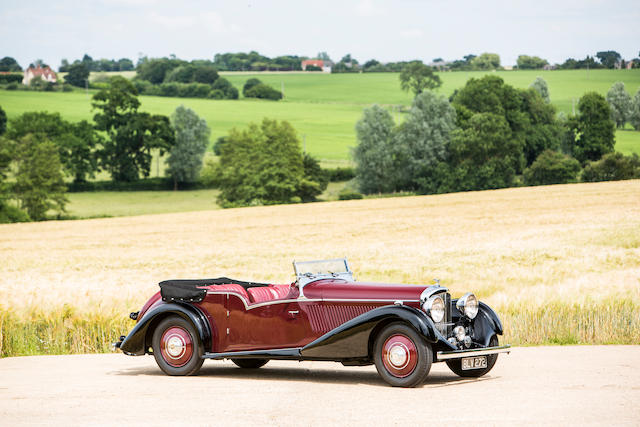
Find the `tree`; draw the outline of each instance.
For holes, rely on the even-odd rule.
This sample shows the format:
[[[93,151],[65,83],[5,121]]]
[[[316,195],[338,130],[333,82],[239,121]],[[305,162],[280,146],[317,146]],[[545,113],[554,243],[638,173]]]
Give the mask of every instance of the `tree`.
[[[88,66],[83,62],[79,62],[73,64],[68,67],[68,73],[65,77],[65,82],[77,87],[84,87],[87,83],[90,72]]]
[[[632,125],[637,131],[640,130],[640,88],[636,93],[633,99],[632,108],[629,120]]]
[[[548,61],[539,57],[535,56],[520,55],[517,59],[517,65],[519,69],[541,69],[545,66],[548,65]]]
[[[363,116],[356,124],[357,145],[353,151],[353,156],[356,167],[356,179],[358,186],[363,193],[378,193],[389,192],[395,189],[396,174],[394,162],[393,138],[394,124],[390,113],[384,108],[375,105],[364,110]]]
[[[424,192],[434,192],[429,189],[437,163],[447,160],[447,147],[450,141],[450,134],[456,127],[456,113],[446,97],[436,95],[430,92],[426,92],[416,96],[408,116],[405,121],[399,128],[395,136],[394,145],[399,180],[397,185],[399,189],[408,190],[419,189]]]
[[[258,84],[253,86],[245,92],[244,96],[247,98],[256,98],[274,100],[276,101],[282,99],[283,96],[281,92],[263,83]]]
[[[500,58],[498,54],[492,53],[483,53],[476,57],[471,60],[471,64],[473,68],[481,70],[492,70],[500,68]]]
[[[140,79],[149,81],[153,84],[158,84],[162,83],[169,72],[178,67],[187,63],[188,62],[176,59],[162,58],[155,58],[151,59],[146,59],[138,64],[135,72]]]
[[[235,206],[284,203],[302,201],[302,195],[317,194],[321,191],[319,183],[308,180],[305,176],[303,157],[300,147],[300,143],[292,126],[286,121],[280,122],[264,118],[260,125],[251,122],[246,130],[231,129],[228,138],[228,143],[222,146],[217,178],[220,190],[219,202],[224,206]]]
[[[612,152],[615,142],[614,129],[615,131],[615,125],[611,118],[610,108],[604,97],[596,92],[590,92],[583,95],[578,104],[578,116],[570,118],[567,124],[570,133],[573,137],[573,141],[570,142],[570,148],[574,157],[583,164],[589,161],[599,160],[606,153]]]
[[[402,71],[399,76],[401,84],[401,88],[405,91],[412,91],[416,97],[425,90],[430,90],[440,87],[442,84],[440,77],[434,73],[432,69],[428,66],[419,61],[415,61],[408,64]]]
[[[202,167],[202,161],[209,141],[210,131],[205,120],[201,118],[192,110],[181,105],[176,109],[171,117],[171,123],[175,133],[175,144],[171,149],[167,160],[168,166],[167,173],[174,179],[174,190],[177,190],[179,182],[195,182],[198,178],[199,173]]]
[[[102,166],[109,172],[115,181],[133,181],[138,179],[140,175],[149,176],[151,160],[151,150],[157,149],[161,155],[175,144],[174,134],[167,117],[138,112],[139,104],[136,90],[132,83],[123,77],[117,76],[112,78],[110,88],[101,90],[94,95],[92,105],[94,109],[100,111],[93,116],[97,129],[106,133],[107,137],[99,154]]]
[[[615,123],[617,128],[624,128],[625,124],[630,118],[633,107],[633,102],[631,96],[626,92],[624,83],[619,81],[614,83],[611,87],[606,96],[607,101],[611,110],[611,118]]]
[[[601,64],[606,68],[613,69],[621,60],[621,56],[618,52],[614,51],[601,51],[596,53],[596,57],[599,59]]]
[[[476,113],[490,113],[499,115],[505,118],[511,129],[514,140],[521,145],[523,154],[521,167],[516,168],[516,172],[520,173],[526,165],[533,163],[540,153],[547,149],[558,150],[562,136],[562,129],[555,117],[555,106],[545,103],[538,93],[532,89],[517,89],[507,84],[499,77],[490,75],[479,79],[471,78],[462,89],[457,92],[453,99],[453,104],[456,109],[458,125],[463,128],[467,127],[469,119]]]
[[[1,59],[0,60],[0,71],[7,72],[18,72],[22,71],[22,69],[15,59],[11,57],[6,56]]]
[[[56,145],[52,142],[34,135],[27,135],[18,141],[16,153],[16,167],[14,191],[21,207],[26,210],[30,218],[37,221],[46,219],[47,212],[52,209],[60,214],[65,212],[65,205],[68,201],[65,194],[66,189],[63,178],[62,167]]]
[[[262,83],[259,79],[255,78],[250,78],[244,84],[242,92],[244,97],[246,97],[246,92],[255,86]]]
[[[640,178],[640,157],[635,153],[629,156],[624,156],[622,153],[616,152],[605,154],[600,160],[593,162],[588,162],[584,169],[581,177],[584,182],[588,182],[611,181],[633,179]]]
[[[17,141],[28,134],[32,134],[41,139],[46,139],[54,143],[58,149],[59,157],[63,164],[65,172],[77,182],[84,182],[87,176],[93,177],[98,168],[96,150],[101,141],[100,137],[88,122],[70,123],[61,118],[60,113],[36,112],[27,112],[11,120],[7,132],[7,138]]]
[[[512,137],[512,131],[506,119],[502,116],[492,113],[476,113],[468,121],[464,129],[458,129],[452,132],[449,147],[449,154],[448,171],[444,174],[444,167],[441,173],[447,177],[441,178],[439,192],[478,190],[501,188],[512,186],[522,155],[522,148],[518,141]]]
[[[318,59],[329,62],[333,62],[327,53],[327,52],[322,51],[324,52],[319,52],[316,57]]]
[[[546,81],[541,77],[537,77],[535,81],[530,85],[530,88],[534,89],[537,93],[539,93],[542,98],[546,103],[550,103],[550,99],[548,86]]]
[[[5,111],[3,110],[1,106],[0,107],[0,135],[4,134],[6,130],[7,118]]]
[[[550,150],[544,150],[538,157],[529,168],[525,169],[524,174],[525,183],[528,185],[541,185],[560,184],[575,181],[577,176],[581,169],[579,162],[575,159],[559,152]]]

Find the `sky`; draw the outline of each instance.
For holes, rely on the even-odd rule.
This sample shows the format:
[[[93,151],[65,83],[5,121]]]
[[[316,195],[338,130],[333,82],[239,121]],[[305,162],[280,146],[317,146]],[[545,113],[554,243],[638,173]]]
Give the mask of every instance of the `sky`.
[[[212,59],[216,53],[256,51],[270,57],[288,54],[313,57],[325,50],[335,62],[348,53],[362,63],[373,58],[383,62],[419,59],[429,63],[435,58],[458,59],[470,53],[494,52],[500,54],[502,65],[514,65],[519,54],[540,56],[552,63],[561,63],[569,57],[582,58],[602,50],[615,50],[627,59],[638,57],[640,48],[640,1],[558,0],[517,1],[343,0],[205,1],[126,0],[46,1],[35,0],[23,1],[0,0],[0,57],[12,56],[24,67],[38,58],[57,68],[64,57],[71,62],[87,53],[94,58],[130,58],[135,62],[139,56],[160,57],[173,54],[182,59]]]

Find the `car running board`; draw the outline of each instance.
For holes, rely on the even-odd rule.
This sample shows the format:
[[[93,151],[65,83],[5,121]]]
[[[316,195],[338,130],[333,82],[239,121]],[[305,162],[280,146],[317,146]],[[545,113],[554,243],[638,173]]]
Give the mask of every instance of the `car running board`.
[[[302,360],[301,352],[301,348],[286,348],[284,349],[270,349],[264,350],[242,351],[219,353],[206,353],[201,357],[204,359],[251,359],[258,358],[286,360]]]

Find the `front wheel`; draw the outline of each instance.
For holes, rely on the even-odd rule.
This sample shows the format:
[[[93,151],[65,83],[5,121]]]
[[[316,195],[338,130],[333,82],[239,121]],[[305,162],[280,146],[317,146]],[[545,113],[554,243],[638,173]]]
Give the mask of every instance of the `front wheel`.
[[[374,347],[374,361],[379,375],[390,385],[396,387],[414,387],[422,383],[430,371],[432,360],[432,353],[430,345],[411,327],[403,323],[394,323],[385,327],[380,333],[376,339]]]
[[[178,316],[170,316],[161,321],[154,330],[152,341],[153,354],[158,365],[166,374],[174,376],[196,375],[203,363],[203,348],[198,335],[194,327],[190,322],[183,318]]]
[[[237,365],[239,367],[245,369],[256,369],[261,367],[265,365],[268,361],[268,359],[231,359],[233,363]]]
[[[494,366],[498,358],[498,354],[487,355],[487,367],[482,369],[462,370],[462,363],[461,359],[457,359],[447,360],[446,363],[451,370],[456,374],[461,377],[479,377],[488,373]],[[489,343],[489,347],[493,347],[499,345],[498,339],[496,335],[493,335]]]

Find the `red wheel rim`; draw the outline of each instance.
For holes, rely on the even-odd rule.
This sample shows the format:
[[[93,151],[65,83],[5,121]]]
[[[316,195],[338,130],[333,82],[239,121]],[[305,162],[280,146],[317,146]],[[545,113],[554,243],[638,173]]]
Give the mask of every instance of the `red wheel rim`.
[[[382,350],[382,360],[385,367],[388,372],[395,377],[402,378],[406,377],[413,372],[417,364],[418,356],[416,347],[411,339],[404,335],[397,334],[389,337],[384,343]]]
[[[185,365],[191,358],[193,354],[193,343],[190,333],[183,328],[178,326],[173,326],[165,330],[161,338],[160,345],[161,355],[166,363],[174,367],[180,367]]]

